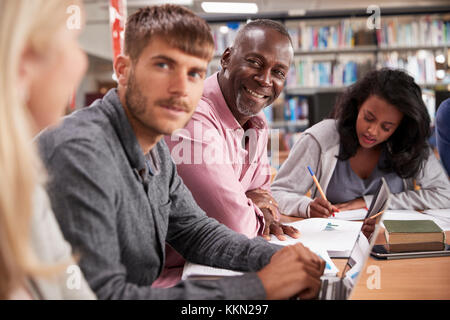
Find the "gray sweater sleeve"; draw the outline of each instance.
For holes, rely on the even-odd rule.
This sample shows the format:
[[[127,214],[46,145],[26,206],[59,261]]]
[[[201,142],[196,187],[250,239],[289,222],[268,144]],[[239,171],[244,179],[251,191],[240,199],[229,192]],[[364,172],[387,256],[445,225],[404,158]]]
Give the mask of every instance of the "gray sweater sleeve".
[[[174,170],[171,191],[172,201],[167,240],[191,261],[242,270],[251,272],[241,277],[224,278],[218,281],[185,281],[172,288],[163,289],[137,285],[128,281],[128,271],[121,261],[120,240],[124,236],[118,233],[116,214],[122,214],[117,206],[119,193],[116,189],[117,181],[110,171],[115,165],[109,154],[93,148],[91,141],[78,139],[56,147],[56,150],[46,150],[43,145],[44,160],[50,173],[48,189],[55,214],[67,239],[81,254],[80,264],[90,285],[100,299],[265,299],[265,293],[261,282],[255,272],[269,262],[272,254],[280,248],[266,243],[260,239],[250,240],[233,232],[205,215],[200,209],[188,210],[195,205],[190,194]]]
[[[294,216],[306,217],[307,209],[312,199],[306,195],[309,189],[315,188],[313,180],[308,171],[307,166],[309,166],[315,171],[316,175],[320,173],[321,167],[320,156],[321,158],[321,149],[319,143],[314,139],[312,135],[306,134],[302,134],[300,138],[296,143],[290,152],[288,157],[281,167],[274,180],[271,186],[271,191],[283,214]]]
[[[166,241],[189,261],[212,266],[243,271],[255,271],[266,265],[278,246],[273,246],[259,236],[251,240],[242,234],[233,231],[224,225],[219,223],[215,219],[208,217],[196,203],[191,193],[176,172],[175,164],[171,163],[173,175],[171,179],[170,196],[171,201],[170,210],[170,217],[167,237]]]
[[[429,157],[425,162],[421,171],[416,179],[416,184],[421,188],[418,190],[414,190],[412,181],[408,181],[410,185],[406,191],[391,195],[389,206],[389,209],[410,209],[417,210],[450,208],[450,182],[444,170],[431,149],[430,148]]]

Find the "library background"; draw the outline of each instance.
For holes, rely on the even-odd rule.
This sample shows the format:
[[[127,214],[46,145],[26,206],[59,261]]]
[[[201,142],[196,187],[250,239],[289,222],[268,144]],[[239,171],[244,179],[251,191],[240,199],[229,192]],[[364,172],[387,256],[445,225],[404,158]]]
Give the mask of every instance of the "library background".
[[[276,136],[279,152],[269,152],[273,166],[277,169],[288,155],[289,150],[304,130],[325,118],[333,108],[337,97],[350,85],[362,77],[370,70],[385,67],[405,69],[422,88],[422,94],[433,124],[436,111],[440,103],[450,96],[450,2],[437,0],[380,1],[282,0],[232,0],[232,2],[247,3],[247,7],[227,9],[227,1],[220,1],[218,9],[229,12],[207,13],[210,9],[200,0],[174,0],[170,1],[152,0],[84,0],[87,15],[86,26],[80,40],[89,57],[89,70],[76,94],[70,110],[84,107],[105,94],[109,88],[116,87],[112,67],[114,34],[111,5],[122,5],[122,12],[129,15],[144,6],[169,2],[184,5],[208,21],[212,29],[216,45],[216,52],[207,72],[211,74],[220,69],[220,57],[226,47],[231,44],[239,27],[250,19],[267,18],[279,21],[285,24],[292,38],[295,52],[294,61],[289,72],[284,91],[272,105],[264,109],[270,127],[277,130]]]

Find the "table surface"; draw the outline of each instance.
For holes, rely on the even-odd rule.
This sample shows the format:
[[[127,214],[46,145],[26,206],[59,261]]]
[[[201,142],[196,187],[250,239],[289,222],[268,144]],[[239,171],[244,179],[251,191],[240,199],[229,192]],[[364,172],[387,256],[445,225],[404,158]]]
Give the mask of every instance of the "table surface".
[[[355,300],[366,299],[370,300],[381,299],[450,299],[450,257],[417,258],[411,259],[387,260],[379,260],[370,256],[366,263],[360,276],[357,285],[350,298]],[[343,270],[347,259],[332,259],[339,270]],[[378,244],[385,243],[384,232],[380,230],[376,243]],[[301,219],[283,216],[281,222],[290,222]],[[450,231],[446,231],[447,244],[450,240]]]

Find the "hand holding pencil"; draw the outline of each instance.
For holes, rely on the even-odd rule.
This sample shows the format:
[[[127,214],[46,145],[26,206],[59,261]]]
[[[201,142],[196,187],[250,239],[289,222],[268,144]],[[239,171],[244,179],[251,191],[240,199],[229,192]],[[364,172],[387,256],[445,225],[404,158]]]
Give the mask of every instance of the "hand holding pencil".
[[[307,166],[308,169],[321,196],[321,198],[317,198],[313,200],[310,204],[310,217],[317,217],[326,218],[333,214],[334,217],[334,212],[339,212],[339,209],[330,203],[327,199],[311,167]]]

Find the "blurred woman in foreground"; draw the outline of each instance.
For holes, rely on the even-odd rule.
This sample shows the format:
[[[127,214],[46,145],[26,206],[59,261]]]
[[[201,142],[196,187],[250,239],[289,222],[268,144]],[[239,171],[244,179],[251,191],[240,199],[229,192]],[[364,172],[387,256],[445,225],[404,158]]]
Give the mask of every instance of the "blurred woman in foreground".
[[[79,83],[86,69],[87,63],[85,54],[80,50],[77,40],[80,30],[81,23],[76,24],[77,14],[81,13],[81,2],[65,0],[0,0],[0,191],[0,299],[92,299],[94,296],[73,259],[70,246],[63,238],[53,214],[49,201],[42,185],[45,181],[45,174],[32,141],[33,136],[46,127],[57,123],[63,114],[70,97]]]

